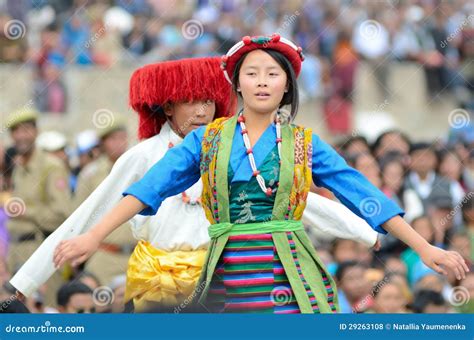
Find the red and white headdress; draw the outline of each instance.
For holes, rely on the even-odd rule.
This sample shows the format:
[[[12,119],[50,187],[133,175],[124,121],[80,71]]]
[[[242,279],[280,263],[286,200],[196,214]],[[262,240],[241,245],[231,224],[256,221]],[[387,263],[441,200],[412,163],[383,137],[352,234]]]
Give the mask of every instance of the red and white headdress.
[[[235,102],[231,89],[220,68],[220,57],[208,57],[206,58],[193,58],[162,62],[145,66],[135,71],[131,77],[129,99],[130,106],[139,114],[139,124],[138,135],[140,139],[149,138],[159,133],[162,126],[166,121],[166,117],[161,110],[156,108],[168,103],[188,102],[200,100],[213,100],[216,104],[216,111],[215,118],[225,117],[234,114],[231,104]]]
[[[221,57],[221,67],[228,82],[230,83],[234,72],[235,66],[242,56],[251,51],[258,49],[268,49],[275,50],[281,53],[290,61],[296,76],[298,76],[301,70],[301,64],[304,59],[304,56],[302,52],[302,48],[297,46],[289,40],[277,34],[274,34],[270,36],[252,36],[254,37],[247,36],[243,37],[241,41],[235,44],[227,53],[227,54]]]

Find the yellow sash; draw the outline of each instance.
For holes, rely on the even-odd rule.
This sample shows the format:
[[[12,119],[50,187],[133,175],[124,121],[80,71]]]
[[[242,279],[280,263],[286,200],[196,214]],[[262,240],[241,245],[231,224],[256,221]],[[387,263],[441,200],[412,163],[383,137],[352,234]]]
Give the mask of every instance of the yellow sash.
[[[154,303],[167,306],[174,306],[178,305],[191,295],[199,278],[206,254],[206,250],[168,252],[155,248],[148,242],[143,240],[138,242],[129,260],[127,272],[127,277],[125,297],[126,303],[133,298],[134,306],[136,311],[141,311],[145,310]]]

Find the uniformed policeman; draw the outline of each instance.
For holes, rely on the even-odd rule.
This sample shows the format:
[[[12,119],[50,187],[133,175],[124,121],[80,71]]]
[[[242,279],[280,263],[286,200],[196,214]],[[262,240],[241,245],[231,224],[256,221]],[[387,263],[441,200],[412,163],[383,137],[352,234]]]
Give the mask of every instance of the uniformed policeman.
[[[36,141],[36,146],[39,148],[56,157],[62,161],[68,171],[68,181],[69,189],[72,194],[74,186],[74,176],[71,169],[69,162],[69,156],[67,150],[68,145],[66,136],[60,132],[52,130],[50,131],[42,132],[38,137]]]
[[[113,123],[108,126],[98,130],[97,134],[100,139],[100,146],[102,153],[99,158],[86,166],[79,174],[74,201],[76,207],[80,205],[96,188],[107,176],[110,172],[115,162],[127,149],[127,138],[126,125],[123,120],[116,118]],[[136,243],[129,224],[125,224],[115,231],[104,240],[96,254],[90,258],[85,267],[86,270],[96,275],[103,284],[109,283],[115,276],[126,272],[129,257]]]
[[[10,235],[10,246],[8,256],[8,263],[10,270],[14,271],[25,262],[47,236],[57,228],[66,218],[71,210],[71,199],[68,184],[68,172],[62,161],[38,148],[35,144],[38,132],[36,124],[38,116],[36,112],[28,110],[24,110],[13,113],[7,120],[5,126],[9,129],[15,150],[14,167],[12,177],[13,191],[10,199],[6,202],[5,207],[6,212],[9,217],[8,228]]]

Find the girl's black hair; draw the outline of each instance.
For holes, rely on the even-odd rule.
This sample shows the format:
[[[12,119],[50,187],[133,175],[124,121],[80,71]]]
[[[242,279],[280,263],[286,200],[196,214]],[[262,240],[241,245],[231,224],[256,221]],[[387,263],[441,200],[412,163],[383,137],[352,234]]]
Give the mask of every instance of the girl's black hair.
[[[388,135],[392,134],[396,134],[401,137],[408,146],[410,146],[411,142],[408,136],[399,130],[395,129],[391,129],[391,130],[386,131],[379,135],[377,139],[375,141],[372,146],[372,152],[375,153],[380,146],[382,142],[383,139]]]
[[[345,272],[352,268],[357,267],[364,268],[362,269],[367,269],[367,266],[361,262],[350,260],[351,261],[346,261],[339,264],[338,268],[335,275],[337,281],[340,282],[344,276]]]
[[[444,306],[446,303],[442,294],[431,290],[419,290],[415,295],[414,300],[411,306],[415,314],[416,313],[424,313],[426,308],[429,304],[433,304],[436,306]]]
[[[282,68],[285,72],[287,76],[288,91],[284,95],[280,104],[279,107],[280,108],[286,105],[291,105],[290,116],[291,116],[290,121],[292,121],[296,116],[298,110],[299,104],[299,91],[295,73],[293,68],[291,64],[287,58],[281,53],[275,50],[267,49],[261,49],[270,55]],[[237,95],[242,96],[237,90],[239,84],[239,73],[242,65],[249,52],[241,57],[236,64],[232,78],[232,89]]]
[[[376,159],[371,153],[367,152],[357,152],[359,153],[349,154],[344,154],[344,157],[346,161],[351,167],[356,168],[357,162],[361,157],[368,156],[374,158],[375,161]]]
[[[348,138],[341,142],[340,148],[344,153],[353,143],[357,142],[361,142],[365,145],[366,145],[368,150],[370,150],[370,146],[369,143],[365,137],[360,135],[355,135],[357,136],[352,136]]]
[[[150,106],[150,108],[153,114],[156,115],[165,116],[165,111],[163,105],[155,104],[154,104]]]
[[[387,166],[392,163],[400,163],[404,171],[406,170],[404,165],[403,162],[402,155],[397,151],[390,151],[387,153],[379,159],[379,164],[381,172],[384,172]]]
[[[384,173],[389,165],[393,163],[397,163],[401,165],[404,175],[407,169],[403,162],[403,156],[400,152],[396,151],[390,151],[384,155],[380,158],[378,163],[379,165],[381,175],[382,177]],[[404,200],[403,199],[404,185],[402,184],[399,189],[399,192],[394,193],[398,198],[399,202],[403,202]],[[402,174],[402,178],[406,177]]]

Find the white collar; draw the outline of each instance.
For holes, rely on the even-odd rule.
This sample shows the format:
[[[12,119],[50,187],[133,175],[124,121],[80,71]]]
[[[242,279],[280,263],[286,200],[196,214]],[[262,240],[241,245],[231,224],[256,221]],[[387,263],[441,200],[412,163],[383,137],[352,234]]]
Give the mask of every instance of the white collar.
[[[170,142],[174,145],[176,145],[180,144],[183,140],[179,135],[175,133],[171,127],[168,122],[165,122],[162,127],[161,132],[160,130],[160,135],[162,135],[167,144]]]
[[[417,173],[413,171],[411,174],[411,178],[414,183],[419,184],[423,184],[430,185],[434,182],[436,175],[434,171],[429,172],[425,180],[421,180],[421,179]]]

